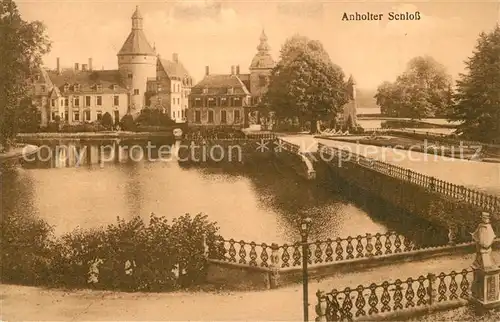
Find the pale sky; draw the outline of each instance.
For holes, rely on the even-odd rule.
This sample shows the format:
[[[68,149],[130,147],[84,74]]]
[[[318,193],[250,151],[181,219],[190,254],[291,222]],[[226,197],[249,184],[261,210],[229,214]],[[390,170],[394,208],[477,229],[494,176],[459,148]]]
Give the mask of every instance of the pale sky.
[[[430,55],[446,66],[453,79],[464,70],[463,61],[471,55],[478,35],[482,31],[491,31],[500,20],[500,0],[459,2],[444,1],[407,3],[382,1],[306,1],[302,2],[294,1],[253,0],[247,1],[184,1],[96,0],[92,1],[76,0],[36,0],[32,1],[16,0],[24,20],[41,20],[46,24],[48,34],[53,43],[52,52],[43,59],[46,66],[55,68],[56,57],[60,57],[63,67],[72,67],[75,62],[87,63],[88,57],[93,57],[94,69],[117,69],[116,55],[131,30],[131,16],[137,4],[144,17],[144,30],[151,45],[155,44],[160,56],[170,59],[173,52],[177,52],[180,59],[197,82],[204,76],[204,66],[209,65],[211,73],[229,73],[231,65],[240,65],[242,73],[247,72],[251,60],[255,54],[262,28],[266,31],[275,61],[279,58],[279,50],[285,39],[297,33],[319,40],[323,43],[333,62],[339,65],[347,75],[352,74],[360,88],[375,88],[385,80],[391,81],[404,70],[406,64],[413,56]],[[383,21],[341,21],[343,13],[384,13]],[[421,21],[388,21],[387,16],[391,12],[420,12]]]

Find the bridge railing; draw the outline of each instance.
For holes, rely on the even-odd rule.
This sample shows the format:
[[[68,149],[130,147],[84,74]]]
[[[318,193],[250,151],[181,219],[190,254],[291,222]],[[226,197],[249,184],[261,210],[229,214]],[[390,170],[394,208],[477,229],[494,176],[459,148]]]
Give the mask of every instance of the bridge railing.
[[[458,185],[448,182],[388,163],[372,159],[337,148],[327,146],[318,142],[318,151],[323,154],[325,153],[334,156],[340,157],[345,161],[359,164],[361,166],[369,168],[392,177],[418,185],[430,190],[465,202],[489,212],[496,213],[500,212],[500,197],[495,196],[471,189],[461,185]]]
[[[385,281],[379,284],[359,285],[353,289],[348,287],[343,290],[334,289],[327,293],[320,291],[316,292],[318,303],[317,307],[318,321],[351,321],[355,319],[361,319],[375,315],[400,311],[413,311],[423,308],[437,306],[446,302],[453,302],[465,304],[470,295],[473,276],[473,269],[464,269],[460,272],[452,271],[448,273],[443,272],[437,275],[431,273],[417,278],[397,279],[393,282]]]
[[[283,150],[297,154],[301,153],[300,152],[300,146],[296,144],[294,144],[282,139],[283,138],[278,138],[278,146],[282,148]]]
[[[445,247],[449,245],[429,246],[421,246],[416,244],[408,238],[395,232],[359,235],[355,237],[349,237],[312,241],[308,242],[308,264],[315,265],[387,256],[393,254],[408,253],[425,249],[436,249],[440,247]],[[223,255],[217,260],[258,267],[271,267],[286,268],[301,267],[303,258],[302,246],[300,242],[279,245],[275,243],[270,244],[264,243],[248,242],[241,240],[219,238],[214,245],[208,245],[214,249],[223,249]]]

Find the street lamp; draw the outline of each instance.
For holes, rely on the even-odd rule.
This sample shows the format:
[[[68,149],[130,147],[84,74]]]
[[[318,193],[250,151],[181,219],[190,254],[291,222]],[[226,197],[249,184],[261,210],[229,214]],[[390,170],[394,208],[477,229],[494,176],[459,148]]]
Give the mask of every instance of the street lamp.
[[[301,221],[301,225],[300,229],[302,246],[302,264],[303,272],[302,270],[303,280],[303,304],[304,318],[304,322],[308,322],[308,305],[309,307],[308,298],[308,261],[309,257],[308,236],[312,219],[308,217],[306,218],[303,217]]]

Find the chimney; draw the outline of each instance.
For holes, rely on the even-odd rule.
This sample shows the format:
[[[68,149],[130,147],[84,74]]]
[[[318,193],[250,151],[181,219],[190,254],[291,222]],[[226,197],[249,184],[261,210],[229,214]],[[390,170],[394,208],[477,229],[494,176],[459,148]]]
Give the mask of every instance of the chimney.
[[[61,72],[60,59],[61,58],[57,57],[56,62],[57,62],[56,65],[57,63],[56,69],[58,74],[62,73]]]
[[[238,64],[236,67],[236,74],[239,75],[240,73],[240,67]]]
[[[88,65],[86,64],[82,64],[82,71],[87,71],[88,69]]]
[[[75,63],[74,66],[75,71],[78,71],[79,69],[79,63]]]
[[[234,75],[235,73],[235,67],[233,64],[231,67],[231,75]]]
[[[205,76],[208,76],[209,74],[209,66],[205,66]]]
[[[177,53],[173,53],[172,58],[173,62],[178,63],[178,54]]]
[[[93,60],[92,58],[88,58],[88,67],[89,71],[92,71],[93,69]]]

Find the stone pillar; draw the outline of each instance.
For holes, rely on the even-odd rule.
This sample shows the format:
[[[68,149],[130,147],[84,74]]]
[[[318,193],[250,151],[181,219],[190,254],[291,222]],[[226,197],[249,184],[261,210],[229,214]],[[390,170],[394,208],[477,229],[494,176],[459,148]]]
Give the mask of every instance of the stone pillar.
[[[474,270],[474,278],[472,284],[472,298],[481,308],[488,309],[494,307],[500,306],[500,293],[499,289],[500,273],[500,268],[494,261],[492,257],[492,245],[496,236],[495,235],[490,222],[490,213],[483,212],[481,216],[481,222],[476,230],[472,235],[473,240],[476,242],[477,247],[476,258],[472,266]]]
[[[326,298],[323,296],[325,295],[323,291],[318,290],[316,294],[317,298],[317,303],[315,309],[317,317],[316,317],[315,321],[318,322],[327,322],[326,312],[327,310],[327,305]]]
[[[275,288],[279,287],[280,283],[279,282],[279,246],[275,243],[274,242],[271,246],[271,254],[270,258],[271,262],[270,269],[270,286],[271,288]]]

